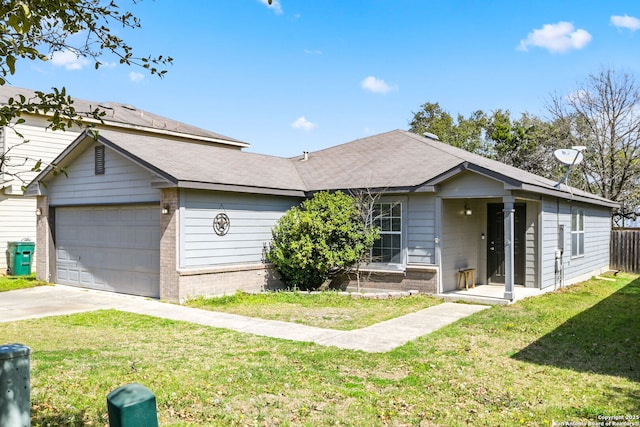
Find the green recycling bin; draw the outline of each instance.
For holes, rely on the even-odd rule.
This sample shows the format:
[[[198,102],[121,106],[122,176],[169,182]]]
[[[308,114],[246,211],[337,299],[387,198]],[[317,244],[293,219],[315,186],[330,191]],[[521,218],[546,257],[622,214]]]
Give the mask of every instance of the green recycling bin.
[[[9,275],[18,276],[22,276],[31,274],[31,267],[34,253],[35,243],[30,241],[20,241],[16,242],[7,242],[7,267]]]

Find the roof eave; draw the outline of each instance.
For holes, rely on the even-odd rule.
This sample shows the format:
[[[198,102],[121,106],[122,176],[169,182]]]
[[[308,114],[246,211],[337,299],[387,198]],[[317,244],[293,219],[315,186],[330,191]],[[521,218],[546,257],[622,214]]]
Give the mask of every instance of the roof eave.
[[[598,196],[591,197],[575,194],[570,190],[564,190],[551,188],[525,183],[519,180],[491,170],[470,162],[463,162],[458,165],[430,180],[423,184],[435,187],[442,182],[466,170],[472,171],[487,177],[504,183],[506,190],[518,190],[527,191],[540,194],[553,196],[569,200],[574,200],[597,205],[613,208],[618,208],[620,204],[613,201],[596,197]]]
[[[81,117],[81,121],[88,124],[108,126],[116,128],[134,130],[149,133],[178,137],[198,141],[235,146],[239,148],[249,148],[251,144],[241,141],[210,137],[202,135],[196,135],[188,133],[174,131],[167,129],[160,129],[153,127],[144,126],[114,121],[107,119],[100,120],[89,117]],[[53,117],[53,113],[46,113],[42,110],[38,110],[34,113],[24,113],[39,116],[37,115]]]
[[[91,123],[111,126],[118,128],[133,130],[149,133],[163,135],[178,137],[203,142],[209,142],[218,144],[229,145],[241,148],[246,148],[250,147],[250,144],[240,141],[233,141],[220,138],[209,137],[200,135],[195,135],[188,133],[174,131],[124,123],[120,122],[115,122],[107,120],[101,121],[93,119],[83,118],[83,120]]]
[[[522,190],[556,197],[568,200],[573,200],[602,206],[610,208],[619,208],[620,204],[614,201],[592,197],[589,197],[575,194],[570,191],[566,191],[555,189],[546,188],[529,184],[522,184]]]
[[[299,197],[303,198],[307,195],[304,190],[295,189],[273,188],[243,185],[216,183],[212,183],[193,181],[180,180],[174,185],[168,185],[173,187],[188,189],[207,190],[244,193],[272,195]],[[159,189],[162,185],[154,184]]]

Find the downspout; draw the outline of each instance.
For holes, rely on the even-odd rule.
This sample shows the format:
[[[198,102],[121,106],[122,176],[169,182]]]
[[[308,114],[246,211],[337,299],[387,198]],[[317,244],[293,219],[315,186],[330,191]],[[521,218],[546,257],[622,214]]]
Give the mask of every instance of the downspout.
[[[564,260],[563,258],[565,234],[564,225],[561,224],[560,219],[560,198],[556,198],[556,199],[557,241],[556,249],[554,253],[554,289],[556,289],[564,287]]]
[[[441,243],[440,237],[442,234],[442,207],[443,205],[441,197],[435,197],[435,234],[434,238],[435,260],[438,269],[437,278],[437,294],[443,294],[443,280],[442,276],[443,272],[442,266]]]
[[[4,161],[4,157],[3,157],[6,152],[6,148],[5,127],[0,127],[0,155]],[[2,188],[2,186],[5,180],[5,167],[4,162],[3,160],[1,164],[0,162],[0,191]]]
[[[544,278],[543,274],[544,268],[544,259],[543,242],[544,228],[543,230],[544,222],[544,196],[540,196],[540,203],[538,208],[537,227],[536,250],[537,282],[537,289],[544,289]]]

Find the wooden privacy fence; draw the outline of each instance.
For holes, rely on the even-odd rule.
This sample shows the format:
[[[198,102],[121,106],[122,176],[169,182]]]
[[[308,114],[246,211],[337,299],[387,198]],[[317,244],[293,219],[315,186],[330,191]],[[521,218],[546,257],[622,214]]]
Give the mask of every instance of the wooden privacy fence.
[[[640,274],[640,229],[637,228],[633,229],[614,229],[611,234],[610,257],[610,267],[611,269]]]

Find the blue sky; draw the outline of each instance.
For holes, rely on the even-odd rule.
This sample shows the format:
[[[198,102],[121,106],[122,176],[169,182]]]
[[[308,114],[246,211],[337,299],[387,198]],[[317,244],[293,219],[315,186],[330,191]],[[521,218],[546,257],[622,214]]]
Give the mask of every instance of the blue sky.
[[[175,59],[164,79],[146,74],[144,70],[116,65],[113,58],[103,58],[107,65],[96,71],[91,64],[62,53],[46,63],[19,62],[16,75],[9,80],[12,85],[43,90],[64,85],[73,96],[90,100],[122,102],[251,143],[249,151],[289,157],[395,129],[407,129],[414,112],[425,102],[436,102],[453,115],[508,108],[514,116],[526,111],[545,117],[545,103],[553,93],[569,94],[590,75],[606,67],[638,75],[640,68],[640,3],[636,0],[441,1],[395,0],[348,1],[274,0],[270,7],[265,0],[146,0],[137,4],[122,0],[118,3],[141,19],[142,29],[117,31],[141,54],[165,54]]]

